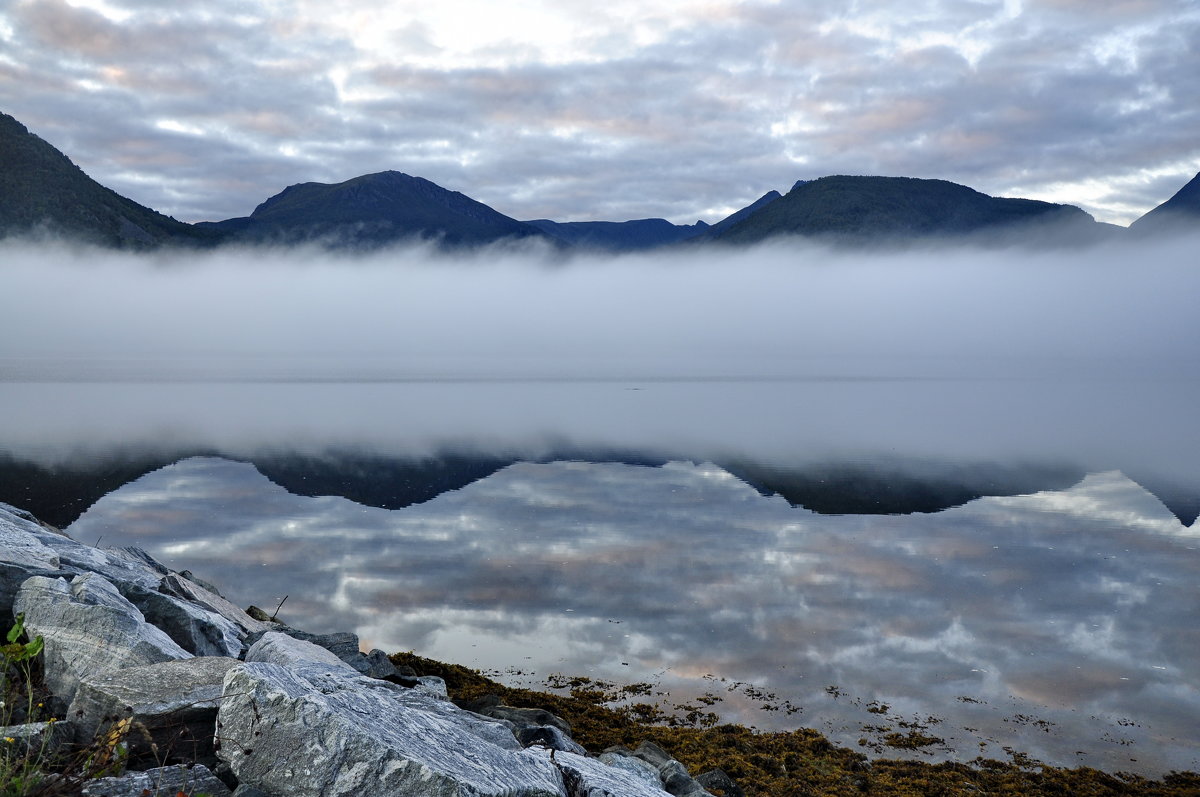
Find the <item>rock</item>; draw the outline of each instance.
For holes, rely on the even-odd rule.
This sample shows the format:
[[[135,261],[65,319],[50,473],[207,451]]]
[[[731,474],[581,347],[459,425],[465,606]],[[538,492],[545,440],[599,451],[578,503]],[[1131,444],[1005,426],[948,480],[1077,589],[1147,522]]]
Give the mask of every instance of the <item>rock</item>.
[[[641,760],[655,768],[663,789],[676,797],[714,797],[691,777],[681,763],[674,759],[660,747],[652,742],[644,740],[634,752],[620,747],[610,748],[604,752],[616,756],[626,756]]]
[[[82,678],[68,712],[77,728],[76,741],[83,745],[91,743],[98,731],[104,732],[115,722],[129,718],[136,728],[126,737],[131,763],[198,762],[214,766],[216,760],[213,743],[217,713],[225,673],[239,662],[235,659],[202,657],[140,666]]]
[[[240,784],[233,793],[233,797],[272,797],[268,793],[247,784]]]
[[[35,576],[57,577],[67,574],[61,568],[59,557],[52,548],[42,543],[33,532],[41,530],[36,521],[5,504],[0,504],[0,614],[6,618],[10,616],[15,596],[21,585],[29,578]]]
[[[218,593],[175,573],[167,573],[156,585],[157,590],[164,594],[179,598],[225,619],[241,629],[243,639],[251,634],[277,629],[276,624],[255,619]]]
[[[177,644],[194,656],[239,658],[244,650],[243,639],[245,632],[228,619],[182,599],[136,584],[130,584],[121,590],[123,595],[140,610],[147,621],[164,631]]]
[[[462,708],[481,715],[510,722],[517,728],[529,728],[545,726],[554,726],[569,736],[571,732],[571,726],[566,720],[544,709],[532,708],[520,708],[503,705],[497,695],[486,695],[480,698],[463,703]]]
[[[661,789],[661,780],[659,776],[657,767],[635,756],[625,748],[610,748],[599,756],[598,760],[609,766],[626,771],[640,780]]]
[[[745,797],[745,793],[723,769],[717,768],[698,775],[695,780],[700,786],[709,791],[718,790],[726,797]]]
[[[0,743],[3,747],[0,756],[22,756],[32,754],[45,758],[52,757],[74,738],[75,726],[69,721],[49,721],[0,727]]]
[[[146,622],[140,611],[119,594],[115,587],[102,576],[88,574],[75,577],[69,585],[65,579],[36,576],[26,580],[16,595],[13,611],[24,614],[28,636],[41,635],[45,641],[43,660],[46,684],[52,693],[65,702],[73,697],[80,678],[123,668],[192,657],[162,631]]]
[[[147,794],[173,797],[181,793],[190,797],[203,794],[209,797],[231,797],[232,793],[227,786],[203,765],[199,764],[190,768],[180,765],[156,768],[140,772],[130,772],[118,777],[102,778],[86,782],[81,793],[85,797],[142,797]]]
[[[286,666],[305,662],[323,665],[357,674],[355,670],[327,649],[281,632],[271,631],[262,635],[246,652],[245,661],[250,662],[271,663]]]
[[[362,658],[349,661],[352,667],[369,677],[383,679],[400,673],[385,652],[379,649],[373,649],[365,655],[360,654]],[[362,667],[358,662],[362,661]]]
[[[568,752],[586,756],[588,751],[572,740],[570,736],[562,732],[559,728],[547,725],[530,727],[518,728],[515,734],[519,742],[525,747],[537,746],[552,750]]]
[[[554,757],[554,762],[562,773],[568,797],[665,797],[668,793],[659,786],[656,778],[647,779],[627,770],[607,765],[599,760],[568,752],[557,752]]]
[[[272,794],[333,797],[340,795],[471,795],[475,797],[561,797],[565,794],[560,773],[545,755],[522,749],[506,728],[426,695],[339,668],[301,662],[289,668],[271,663],[245,663],[233,668],[226,677],[222,704],[218,714],[219,756],[229,763],[238,780]]]

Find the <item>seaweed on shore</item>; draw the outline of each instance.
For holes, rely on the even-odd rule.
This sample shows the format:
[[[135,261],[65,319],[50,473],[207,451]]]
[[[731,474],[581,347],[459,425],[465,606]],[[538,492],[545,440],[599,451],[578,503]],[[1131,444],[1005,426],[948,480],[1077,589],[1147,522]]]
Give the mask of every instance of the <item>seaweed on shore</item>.
[[[614,744],[634,748],[643,740],[654,741],[695,774],[720,767],[751,797],[797,797],[804,795],[1034,795],[1200,797],[1200,772],[1171,772],[1158,781],[1127,773],[1108,773],[1087,767],[1069,768],[1046,766],[1013,750],[1008,761],[978,758],[969,763],[911,761],[882,759],[871,761],[862,753],[833,744],[817,730],[804,728],[790,731],[760,732],[739,725],[719,724],[703,711],[689,719],[686,705],[675,706],[635,701],[652,694],[639,683],[624,687],[587,678],[554,677],[548,685],[567,694],[504,686],[474,669],[399,652],[390,658],[397,666],[406,665],[421,675],[437,675],[445,680],[452,699],[463,703],[492,693],[511,706],[547,709],[571,723],[574,740],[595,754]]]

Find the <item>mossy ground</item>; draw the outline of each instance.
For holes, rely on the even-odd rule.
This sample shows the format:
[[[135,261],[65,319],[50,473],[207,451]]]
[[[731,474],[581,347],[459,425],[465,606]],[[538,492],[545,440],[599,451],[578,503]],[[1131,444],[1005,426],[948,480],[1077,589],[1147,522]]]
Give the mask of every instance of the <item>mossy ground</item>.
[[[655,705],[635,702],[643,692],[638,685],[619,687],[585,678],[554,678],[549,685],[568,694],[507,687],[472,669],[420,657],[410,652],[392,655],[394,664],[411,666],[419,675],[437,675],[445,680],[453,700],[464,701],[496,693],[507,706],[545,708],[571,722],[574,740],[593,753],[616,744],[633,748],[646,739],[660,745],[695,774],[715,768],[723,769],[749,796],[788,797],[803,795],[1147,795],[1200,796],[1200,772],[1171,773],[1157,781],[1125,773],[1111,774],[1085,767],[1070,769],[1040,765],[1016,754],[1007,762],[979,758],[969,764],[867,759],[862,753],[835,745],[818,732],[807,728],[784,732],[759,732],[741,726],[710,724],[707,711],[693,716],[665,713]]]

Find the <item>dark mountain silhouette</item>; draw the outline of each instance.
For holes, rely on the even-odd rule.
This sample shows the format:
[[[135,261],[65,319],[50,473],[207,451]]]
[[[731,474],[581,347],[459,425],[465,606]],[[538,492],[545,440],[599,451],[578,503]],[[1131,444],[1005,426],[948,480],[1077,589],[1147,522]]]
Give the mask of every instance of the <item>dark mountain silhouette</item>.
[[[763,207],[782,196],[778,191],[772,190],[748,206],[712,225],[699,221],[692,225],[675,225],[663,219],[644,219],[621,222],[594,221],[582,222],[558,222],[542,219],[527,222],[570,247],[612,252],[624,252],[651,249],[684,242],[701,242],[707,240]]]
[[[855,242],[953,236],[978,236],[1007,233],[1019,228],[1026,238],[1031,231],[1046,231],[1049,237],[1060,232],[1074,238],[1084,237],[1107,225],[1097,225],[1091,217],[1077,207],[1024,199],[996,198],[948,181],[898,177],[831,176],[798,183],[788,194],[769,203],[713,236],[716,241],[731,244],[752,244],[777,236],[804,236]]]
[[[259,205],[250,216],[196,226],[221,232],[229,241],[289,245],[315,242],[334,248],[368,249],[403,241],[430,240],[447,247],[477,246],[507,239],[543,238],[541,230],[509,217],[461,193],[447,190],[428,180],[394,171],[384,171],[333,184],[311,182],[293,185]]]
[[[717,236],[783,196],[778,191],[772,190],[765,194],[753,203],[726,217],[710,227],[706,236],[710,238]]]
[[[534,220],[525,222],[564,244],[574,248],[611,252],[624,252],[651,249],[676,243],[696,237],[711,228],[705,222],[699,221],[693,225],[676,225],[660,218],[651,218],[619,222],[597,221],[575,222],[557,222],[545,219]]]
[[[1148,212],[1131,224],[1131,229],[1139,233],[1155,233],[1173,230],[1200,230],[1200,172],[1171,197]]]
[[[529,459],[517,455],[441,452],[426,457],[402,458],[351,451],[331,451],[313,455],[277,452],[244,457],[208,448],[157,452],[117,451],[83,461],[54,465],[37,464],[0,452],[0,501],[28,510],[47,522],[65,528],[104,495],[152,471],[191,456],[219,456],[249,462],[272,481],[298,496],[338,495],[365,505],[396,509],[423,502],[486,477],[508,465]],[[1003,496],[1069,488],[1086,476],[1086,470],[1072,465],[920,462],[899,460],[870,463],[818,463],[797,467],[781,467],[745,460],[720,461],[715,463],[766,495],[780,494],[791,503],[821,514],[897,514],[938,512],[984,496]],[[1194,524],[1200,511],[1200,502],[1190,485],[1137,472],[1131,477],[1160,499],[1184,525]],[[536,457],[531,461],[576,460],[658,466],[672,458],[652,451],[562,449]]]
[[[0,218],[0,236],[60,237],[112,247],[146,249],[165,244],[202,244],[212,242],[215,236],[156,212],[118,194],[94,181],[66,156],[10,116],[0,113]]]

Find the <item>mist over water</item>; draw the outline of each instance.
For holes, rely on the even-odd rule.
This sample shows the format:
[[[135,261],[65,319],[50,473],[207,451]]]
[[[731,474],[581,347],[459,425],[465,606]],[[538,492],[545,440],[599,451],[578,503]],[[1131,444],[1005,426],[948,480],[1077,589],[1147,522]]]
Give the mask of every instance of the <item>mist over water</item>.
[[[215,445],[234,450],[287,446],[318,450],[337,444],[411,456],[451,445],[535,453],[561,443],[658,449],[683,456],[746,455],[783,461],[839,455],[868,457],[884,453],[940,458],[1070,459],[1090,468],[1150,468],[1185,483],[1198,484],[1195,351],[1200,350],[1200,272],[1193,265],[1197,236],[1078,250],[978,249],[944,246],[881,252],[834,250],[791,243],[744,250],[696,250],[567,259],[538,250],[493,249],[454,257],[415,247],[350,258],[313,250],[254,250],[145,255],[10,244],[0,250],[0,282],[8,300],[0,324],[0,444],[14,455],[53,459],[81,449],[145,445]]]

